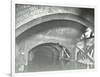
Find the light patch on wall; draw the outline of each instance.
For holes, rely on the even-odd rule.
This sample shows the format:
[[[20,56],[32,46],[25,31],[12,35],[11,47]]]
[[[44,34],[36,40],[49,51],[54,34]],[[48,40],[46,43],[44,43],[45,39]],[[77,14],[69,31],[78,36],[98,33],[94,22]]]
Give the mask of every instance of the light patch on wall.
[[[53,40],[64,41],[71,42],[73,40],[69,38],[64,38],[59,36],[51,35],[46,35],[40,34],[36,36],[38,37],[36,38],[44,38],[44,40]]]

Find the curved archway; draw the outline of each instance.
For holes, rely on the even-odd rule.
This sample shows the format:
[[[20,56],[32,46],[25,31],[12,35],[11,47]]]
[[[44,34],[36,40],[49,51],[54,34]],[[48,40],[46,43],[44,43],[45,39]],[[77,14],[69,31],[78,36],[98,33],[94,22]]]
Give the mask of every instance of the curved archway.
[[[37,18],[21,26],[16,29],[16,36],[17,38],[20,34],[34,26],[38,25],[38,24],[52,20],[58,20],[56,19],[64,20],[68,20],[76,22],[81,24],[87,27],[90,27],[93,31],[93,24],[89,22],[89,21],[84,18],[80,17],[80,16],[68,13],[55,13],[57,14],[52,14],[40,17],[41,18]]]
[[[16,38],[20,37],[20,35],[22,35],[22,37],[24,36],[23,33],[27,35],[27,33],[29,33],[28,36],[25,37],[27,37],[30,36],[30,33],[32,33],[32,34],[35,33],[34,31],[37,30],[38,32],[42,32],[43,31],[43,28],[42,29],[40,28],[41,25],[45,24],[45,27],[47,27],[47,23],[49,23],[49,24],[52,23],[52,21],[55,22],[56,20],[57,22],[60,21],[59,24],[61,24],[61,22],[67,22],[67,26],[66,26],[68,28],[68,26],[70,26],[71,28],[76,28],[76,26],[77,26],[77,30],[80,30],[81,32],[78,32],[80,34],[82,31],[81,29],[82,27],[90,27],[92,29],[93,26],[91,26],[92,24],[87,21],[83,19],[83,21],[81,17],[79,17],[80,19],[78,19],[78,16],[75,16],[75,17],[73,15],[72,20],[70,19],[70,15],[69,15],[69,19],[68,18],[66,18],[66,14],[65,15],[61,15],[59,16],[58,17],[56,16],[56,18],[53,17],[54,19],[52,19],[52,15],[50,20],[47,20],[44,17],[45,21],[41,21],[41,19],[39,19],[39,22],[37,21],[35,22],[35,19],[34,22],[32,21],[24,25],[22,25],[22,27],[19,28],[16,30],[16,33],[19,31],[20,32],[21,31],[21,34],[19,34]],[[45,38],[40,38],[40,37],[38,37],[39,39],[38,40],[34,40],[34,39],[31,40],[26,40],[26,44],[27,44],[27,50],[24,51],[25,54],[25,65],[27,65],[27,61],[29,60],[27,58],[29,57],[27,56],[28,54],[27,54],[30,49],[33,48],[37,45],[41,44],[41,43],[39,43],[39,42],[41,39],[45,39]],[[45,40],[42,43],[50,42],[51,41],[51,42],[54,42],[55,40],[51,38],[53,40],[50,40],[46,38],[48,41]],[[38,31],[37,29],[41,29],[42,31]],[[77,24],[77,25],[73,25],[72,23]],[[33,40],[34,40],[35,43],[32,43]],[[62,40],[57,40],[59,41],[62,42]],[[68,23],[70,23],[70,25],[68,25]],[[48,25],[48,26],[50,26],[49,28],[51,27],[50,25]],[[63,43],[67,41],[63,41]],[[59,36],[59,39],[61,36]],[[64,27],[66,24],[63,26]],[[25,30],[24,32],[23,30]],[[31,30],[32,32],[30,32]],[[68,35],[70,35],[70,33]],[[33,38],[33,36],[31,38]],[[61,25],[58,25],[61,26]],[[85,28],[82,28],[85,29]],[[29,32],[26,31],[29,31]],[[71,32],[71,31],[68,31]],[[72,32],[75,33],[75,32]],[[25,44],[25,43],[22,43]],[[38,19],[38,18],[36,20]],[[76,19],[74,20],[74,19]],[[29,27],[31,27],[29,28]],[[40,27],[38,28],[38,27]],[[73,35],[75,35],[73,34]],[[68,36],[68,37],[70,37]],[[28,45],[28,44],[30,44]],[[74,18],[73,17],[74,17]],[[76,18],[75,18],[76,17]],[[48,18],[49,19],[49,18]],[[58,20],[57,20],[58,19]],[[53,25],[52,26],[53,26]],[[56,26],[57,27],[57,26]],[[71,26],[72,26],[72,27]],[[25,29],[26,29],[26,30]],[[47,30],[47,29],[46,29]],[[46,33],[46,32],[45,32]],[[23,38],[22,38],[23,39]],[[26,39],[26,38],[25,38]],[[36,38],[37,39],[37,38]],[[16,40],[17,41],[17,40]],[[19,41],[19,40],[18,41]],[[30,41],[30,42],[29,42]],[[18,43],[18,42],[17,42]],[[20,42],[19,42],[20,43]],[[67,43],[66,44],[67,44]],[[23,46],[24,46],[24,45]]]
[[[58,43],[62,44],[67,47],[68,46],[71,44],[73,46],[71,47],[74,52],[74,47],[75,43],[70,42],[73,40],[76,42],[77,42],[76,36],[78,39],[78,40],[80,39],[83,32],[85,32],[85,31],[87,27],[92,28],[90,29],[94,30],[94,25],[86,16],[88,15],[79,14],[77,13],[80,13],[76,11],[75,13],[71,12],[65,12],[61,11],[63,12],[58,12],[42,15],[42,17],[36,18],[38,17],[33,18],[35,17],[28,18],[29,20],[27,21],[27,17],[22,19],[26,19],[26,21],[18,26],[16,26],[16,36],[15,34],[16,40],[16,46],[18,46],[18,49],[16,51],[16,55],[18,55],[16,58],[19,60],[15,63],[17,63],[16,65],[20,66],[18,69],[19,70],[21,66],[25,66],[24,65],[26,66],[35,60],[36,60],[35,64],[40,64],[44,65],[46,64],[41,64],[43,63],[47,63],[47,65],[51,63],[52,65],[53,61],[52,59],[56,60],[56,56],[53,55],[58,55],[59,52],[57,51],[58,49],[51,45],[43,44],[44,43],[52,42],[55,43],[60,42]],[[59,30],[58,25],[54,24],[51,23],[56,22],[57,19],[57,23],[60,24],[60,28]],[[64,25],[64,23],[63,23],[61,24],[62,21],[66,22],[65,26],[62,27],[62,24]],[[55,25],[57,26],[52,28],[51,26],[53,26]],[[40,58],[42,61],[42,63],[38,63],[40,62]],[[61,30],[64,31],[61,35]],[[71,23],[69,26],[68,23],[72,22]],[[19,57],[18,59],[19,54],[22,57]],[[17,20],[20,21],[20,18]],[[42,57],[45,57],[43,60]],[[47,28],[49,25],[49,29]],[[45,30],[43,29],[44,27],[45,29]],[[74,23],[75,25],[72,24]],[[83,27],[84,27],[86,28],[82,28]],[[76,28],[77,26],[77,30]],[[56,62],[55,60],[54,62]],[[61,21],[58,21],[59,20]],[[54,22],[51,22],[52,21]],[[67,28],[66,26],[67,25]],[[31,62],[28,62],[29,61]],[[21,64],[18,64],[19,63]]]
[[[25,46],[24,48],[25,58],[26,62],[25,60],[26,65],[28,60],[27,58],[29,57],[27,55],[30,50],[31,49],[42,43],[51,42],[55,43],[59,42],[64,44],[68,46],[69,45],[71,44],[71,37],[74,42],[76,37],[79,38],[82,32],[84,32],[84,31],[86,27],[86,26],[83,25],[76,22],[64,20],[53,20],[51,21],[45,22],[37,25],[26,31],[22,34],[16,38],[17,43],[21,44],[19,45],[23,44],[25,44],[21,46]],[[43,37],[45,36],[41,37],[39,34],[39,33],[46,36],[45,32],[46,33],[48,33],[44,31],[47,30],[47,31],[51,30],[51,32],[49,34],[51,35],[48,40],[48,37]],[[61,33],[60,31],[61,30],[63,29],[65,30],[64,33],[60,34]],[[35,35],[36,33],[37,37],[33,35]],[[30,40],[26,40],[30,38],[31,38]],[[25,42],[23,42],[24,40],[25,38]],[[60,30],[58,28],[60,27]],[[27,48],[27,49],[25,48],[26,46]],[[73,31],[68,31],[71,30]],[[41,33],[44,32],[43,34]],[[74,37],[75,35],[75,39]],[[57,37],[54,37],[55,36]]]
[[[48,42],[50,43],[43,43],[36,46],[31,49],[30,49],[28,53],[30,54],[32,51],[34,55],[34,53],[36,53],[38,48],[44,47],[48,47],[54,49],[54,51],[51,51],[55,54],[53,55],[58,55],[60,53],[59,49],[60,49],[58,45],[56,44],[58,43],[54,43]],[[33,50],[34,50],[34,51],[33,52]]]
[[[57,45],[56,43],[43,43],[45,44],[41,44],[30,50],[32,51],[29,51],[29,57],[28,55],[29,59],[28,60],[27,71],[31,71],[29,72],[33,71],[31,72],[36,71],[42,71],[56,69],[54,70],[58,69],[59,64],[59,60],[58,60],[60,52],[60,47],[58,50]]]

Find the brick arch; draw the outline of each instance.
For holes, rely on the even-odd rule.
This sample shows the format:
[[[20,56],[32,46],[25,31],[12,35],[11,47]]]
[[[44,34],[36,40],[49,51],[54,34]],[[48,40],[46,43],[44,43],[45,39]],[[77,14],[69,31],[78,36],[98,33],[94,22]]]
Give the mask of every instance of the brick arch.
[[[58,54],[59,52],[59,50],[55,47],[58,46],[57,43],[49,42],[47,43],[42,43],[38,45],[37,45],[31,49],[30,49],[28,53],[32,52],[32,49],[33,50],[39,47],[43,47],[47,46],[55,49]],[[33,52],[34,54],[36,51]],[[54,54],[56,55],[55,51]]]
[[[37,25],[48,21],[60,19],[61,20],[67,20],[76,22],[83,25],[87,27],[90,27],[93,31],[93,24],[88,21],[85,19],[77,15],[66,13],[56,13],[58,14],[53,14],[44,16],[39,18],[37,18],[33,20],[32,20],[29,22],[23,25],[16,29],[16,37],[17,37],[23,33],[24,32],[33,27]],[[25,62],[27,66],[27,55],[25,55]],[[28,52],[27,50],[25,54]]]
[[[51,58],[52,62],[54,64],[56,63],[56,61],[58,58],[60,54],[60,50],[59,50],[60,48],[59,49],[57,48],[58,46],[57,43],[42,43],[42,44],[36,46],[34,48],[30,49],[30,51],[28,52],[28,60],[27,63],[28,63],[28,68],[30,66],[30,62],[34,61],[36,59],[36,56],[37,56],[36,53],[42,52],[43,53],[42,56],[44,55],[44,56],[48,56],[49,58]],[[39,48],[41,49],[42,47],[45,50],[45,47],[46,49],[51,49],[47,51],[47,54],[46,51],[45,52],[40,50],[38,51]],[[33,54],[35,54],[33,55]],[[31,58],[31,60],[30,59]],[[34,57],[33,57],[34,56]]]
[[[29,62],[29,58],[30,54],[34,54],[37,52],[38,48],[47,47],[51,48],[53,50],[55,51],[48,51],[53,53],[51,54],[55,55],[53,56],[54,60],[58,58],[60,55],[62,48],[59,46],[63,46],[58,44],[60,43],[49,42],[47,43],[42,43],[38,45],[37,45],[29,50],[28,55],[27,64]],[[70,51],[68,47],[67,49]],[[71,52],[68,53],[71,54]],[[31,52],[32,52],[33,53],[31,53]]]
[[[16,29],[16,37],[17,37],[27,30],[35,26],[44,22],[47,22],[48,21],[60,19],[61,20],[67,20],[76,22],[81,24],[87,27],[90,27],[93,31],[93,24],[89,22],[89,21],[84,18],[80,16],[68,13],[55,13],[57,14],[52,14],[43,16],[32,20],[29,22],[25,24],[24,24]]]

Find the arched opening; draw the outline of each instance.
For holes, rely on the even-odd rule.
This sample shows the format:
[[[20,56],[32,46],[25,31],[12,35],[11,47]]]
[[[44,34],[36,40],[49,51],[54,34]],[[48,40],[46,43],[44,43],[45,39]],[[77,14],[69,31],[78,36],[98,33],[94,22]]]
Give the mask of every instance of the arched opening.
[[[31,48],[31,52],[30,50],[28,56],[28,62],[27,69],[28,73],[30,71],[31,72],[36,71],[40,71],[53,70],[62,69],[58,67],[60,66],[60,64],[59,60],[59,56],[61,48],[57,45],[54,43],[46,43],[39,45],[32,49]]]
[[[90,63],[91,62],[86,61],[88,57],[91,61],[95,61],[91,58],[91,55],[89,58],[87,51],[91,54],[95,52],[93,51],[85,50],[88,47],[88,49],[92,49],[95,47],[91,46],[91,43],[87,44],[87,36],[86,38],[85,32],[87,28],[91,29],[91,31],[94,31],[94,25],[92,21],[91,20],[92,15],[90,14],[89,10],[78,8],[80,10],[76,10],[76,12],[74,7],[73,9],[75,10],[69,10],[64,8],[65,10],[66,11],[61,10],[61,8],[60,7],[57,13],[55,9],[54,8],[55,12],[49,8],[48,9],[48,14],[44,11],[45,9],[41,10],[43,11],[43,16],[41,12],[40,12],[38,17],[38,14],[34,16],[34,12],[36,12],[36,11],[29,9],[27,9],[27,12],[23,13],[24,12],[19,12],[18,17],[16,14],[16,35],[15,33],[16,41],[16,65],[15,63],[16,72],[22,72],[26,71],[28,72],[52,70],[77,69],[83,68],[87,68],[88,63]],[[68,61],[70,62],[66,63],[69,59],[64,60],[64,59],[62,61],[62,57],[63,57],[64,58],[69,58],[60,54],[62,51],[62,53],[66,53],[67,49],[69,51],[68,54],[70,54],[72,58],[70,58],[70,60],[72,59],[72,61]],[[28,16],[29,12],[28,10],[32,11],[30,17]],[[62,46],[61,47],[58,45],[54,45],[57,43],[58,43]],[[92,41],[88,41],[89,42],[94,42]],[[84,55],[86,56],[84,59]],[[78,60],[78,56],[80,60]],[[93,62],[91,63],[93,64],[95,63]],[[79,46],[80,48],[76,47]],[[60,59],[60,61],[59,62],[59,57]],[[62,56],[61,58],[60,56],[62,55]],[[25,19],[24,21],[22,20]],[[93,34],[89,35],[90,36]],[[49,43],[51,42],[52,44]],[[85,60],[85,64],[84,62]],[[38,9],[37,10],[38,12]],[[80,49],[81,48],[83,49]],[[88,39],[89,39],[90,37]]]
[[[43,34],[44,36],[49,35],[53,36],[51,35],[64,38],[70,38],[75,41],[76,38],[80,38],[81,34],[84,33],[87,27],[80,23],[74,21],[61,19],[56,19],[58,20],[52,20],[38,24],[39,25],[36,25],[29,29],[24,32],[16,38],[16,42],[19,43],[22,41],[20,40],[26,39],[34,35],[36,35]]]
[[[27,48],[28,49],[24,51],[26,56],[25,56],[26,62],[28,63],[26,70],[29,72],[38,71],[55,70],[69,69],[82,68],[86,68],[86,65],[82,65],[82,67],[78,67],[78,64],[79,63],[77,63],[73,61],[74,62],[69,62],[67,65],[67,62],[64,66],[64,61],[61,61],[57,60],[57,57],[60,55],[57,55],[59,53],[55,53],[58,50],[54,50],[56,49],[49,47],[51,46],[44,46],[40,47],[41,42],[42,43],[46,43],[50,42],[54,43],[56,42],[60,43],[66,47],[66,48],[69,47],[73,50],[71,51],[70,52],[73,57],[74,60],[75,56],[74,58],[75,54],[75,51],[72,46],[74,46],[77,42],[78,41],[80,40],[81,36],[85,31],[88,27],[76,22],[68,20],[63,20],[57,19],[59,20],[53,20],[41,23],[37,25],[36,25],[29,29],[24,32],[16,38],[16,42],[21,45],[21,43],[25,44],[25,45]],[[36,45],[39,45],[39,47],[36,47]],[[32,53],[30,54],[26,54],[28,53],[26,52]],[[31,60],[29,57],[31,55]],[[57,54],[55,56],[54,53]],[[32,52],[37,51],[34,53]],[[29,58],[27,59],[26,59],[27,57]],[[32,49],[34,50],[29,50]],[[30,55],[28,56],[26,55]],[[76,64],[77,66],[75,66]]]
[[[72,14],[68,13],[55,13],[57,14],[52,14],[43,16],[30,21],[29,22],[24,24],[16,29],[16,37],[17,37],[24,32],[29,29],[39,24],[50,21],[55,20],[67,20],[79,23],[87,27],[90,27],[93,31],[94,25],[93,24],[84,18],[77,15]]]

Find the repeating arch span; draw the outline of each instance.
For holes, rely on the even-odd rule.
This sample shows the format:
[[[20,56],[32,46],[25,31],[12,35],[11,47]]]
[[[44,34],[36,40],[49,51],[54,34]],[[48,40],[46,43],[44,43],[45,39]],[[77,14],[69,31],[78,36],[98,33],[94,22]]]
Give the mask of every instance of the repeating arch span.
[[[77,15],[66,13],[55,13],[57,14],[46,15],[39,18],[34,19],[29,22],[25,24],[24,24],[18,28],[16,30],[16,37],[17,37],[24,32],[32,27],[42,23],[45,22],[52,20],[56,20],[59,19],[62,20],[60,19],[65,20],[70,20],[76,22],[77,22],[87,27],[90,27],[93,31],[93,27],[94,27],[92,23],[91,23],[87,20],[86,19],[81,17]]]
[[[48,43],[44,43],[40,44],[29,50],[30,51],[29,54],[33,49],[43,46],[51,46],[49,47],[53,48],[58,52],[59,52],[58,48],[56,47],[58,47],[57,43],[54,43],[50,42]]]

